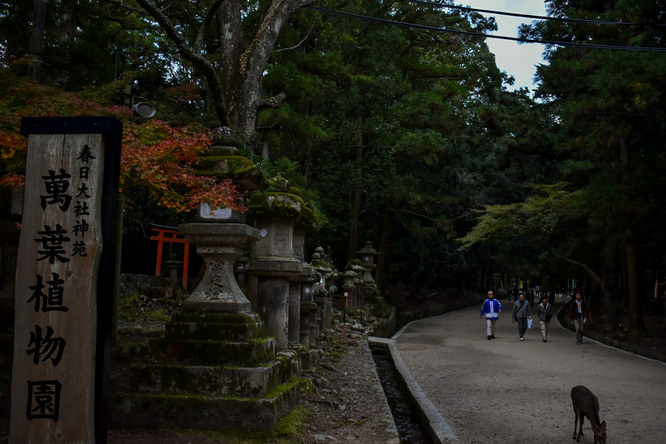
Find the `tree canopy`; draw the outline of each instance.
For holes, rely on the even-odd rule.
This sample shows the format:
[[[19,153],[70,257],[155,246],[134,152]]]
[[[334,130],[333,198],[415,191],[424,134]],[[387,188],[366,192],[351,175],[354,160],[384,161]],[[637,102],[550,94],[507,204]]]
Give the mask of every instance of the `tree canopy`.
[[[368,239],[381,251],[377,272],[384,285],[488,287],[494,274],[523,277],[552,286],[567,276],[593,282],[612,316],[617,300],[627,301],[635,331],[641,332],[641,305],[646,302],[648,279],[660,279],[666,265],[664,233],[659,228],[664,211],[664,70],[666,62],[661,53],[556,46],[546,46],[535,98],[527,90],[507,91],[510,78],[498,69],[483,37],[436,32],[439,27],[483,34],[495,28],[494,20],[470,11],[443,9],[437,3],[323,0],[316,5],[351,15],[328,15],[309,7],[311,0],[223,0],[167,1],[160,0],[52,1],[34,0],[32,5],[16,1],[0,2],[0,62],[2,87],[0,140],[4,184],[16,184],[24,141],[17,133],[20,116],[112,113],[126,122],[124,188],[138,204],[128,208],[168,218],[156,205],[183,212],[201,198],[232,206],[236,195],[227,183],[215,184],[196,174],[197,157],[210,143],[206,129],[226,125],[238,136],[229,142],[272,175],[280,175],[303,190],[304,198],[324,216],[320,231],[308,235],[309,247],[322,245],[341,268]],[[662,0],[552,0],[547,3],[550,16],[588,21],[540,21],[522,28],[523,37],[553,41],[649,47],[663,46],[666,20]],[[138,97],[157,105],[159,121],[143,121],[131,116],[129,105]],[[390,25],[391,21],[428,25],[422,29]],[[595,23],[600,20],[635,23],[630,26]]]
[[[643,331],[642,308],[650,282],[659,279],[658,275],[647,276],[647,270],[664,270],[663,236],[657,227],[663,214],[664,165],[663,160],[665,145],[659,134],[663,129],[665,83],[662,74],[666,61],[660,53],[575,47],[551,47],[545,53],[546,63],[538,68],[539,87],[536,94],[558,121],[553,148],[560,157],[559,180],[566,181],[568,186],[546,196],[549,211],[541,212],[538,204],[545,201],[536,194],[524,202],[504,207],[490,207],[473,232],[464,238],[466,246],[490,236],[507,222],[523,234],[530,233],[545,241],[551,254],[581,266],[602,291],[609,316],[614,319],[612,300],[624,295],[630,310],[631,330],[638,335]],[[560,18],[630,22],[638,25],[627,26],[567,21],[546,21],[521,29],[524,36],[543,40],[630,46],[658,46],[664,43],[666,19],[661,2],[631,1],[553,1],[548,2],[549,13]]]

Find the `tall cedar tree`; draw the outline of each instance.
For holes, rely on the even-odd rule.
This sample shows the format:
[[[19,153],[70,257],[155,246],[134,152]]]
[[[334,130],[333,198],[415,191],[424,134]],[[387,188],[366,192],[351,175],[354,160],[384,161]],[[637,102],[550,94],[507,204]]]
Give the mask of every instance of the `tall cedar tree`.
[[[580,190],[581,206],[587,208],[586,250],[579,251],[589,253],[589,245],[601,245],[594,263],[597,270],[621,263],[620,282],[629,307],[631,331],[638,336],[645,330],[642,315],[642,295],[652,289],[644,285],[645,267],[663,264],[663,257],[655,263],[648,265],[645,247],[649,245],[664,245],[664,237],[656,222],[664,207],[664,155],[666,145],[662,136],[665,128],[664,109],[666,60],[663,53],[591,49],[583,47],[552,47],[544,54],[548,64],[539,66],[538,77],[540,81],[539,96],[548,102],[552,112],[561,118],[559,150],[569,158],[562,177]],[[549,13],[555,17],[629,22],[642,24],[633,26],[547,21],[523,29],[523,35],[550,40],[561,40],[580,43],[639,46],[662,46],[666,35],[666,4],[658,0],[593,1],[587,0],[553,0],[548,2]]]

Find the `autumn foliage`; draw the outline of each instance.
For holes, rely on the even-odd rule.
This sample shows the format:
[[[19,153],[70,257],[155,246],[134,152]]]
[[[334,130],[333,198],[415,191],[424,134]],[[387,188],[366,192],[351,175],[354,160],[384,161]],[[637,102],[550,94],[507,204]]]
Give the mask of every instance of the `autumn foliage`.
[[[207,150],[211,142],[207,129],[195,125],[179,128],[172,127],[166,122],[155,120],[135,121],[130,107],[115,105],[110,101],[114,85],[107,86],[107,90],[89,90],[78,94],[42,85],[0,71],[0,88],[4,93],[0,98],[0,158],[2,170],[0,186],[12,186],[23,185],[27,139],[20,134],[20,122],[23,117],[110,115],[122,121],[124,130],[121,160],[121,187],[131,181],[133,185],[140,184],[148,189],[160,205],[181,212],[195,209],[202,200],[213,207],[230,207],[241,210],[239,195],[231,180],[219,181],[212,177],[197,175],[196,168],[199,156]],[[131,200],[131,196],[126,196],[126,200]]]
[[[231,207],[239,209],[237,192],[230,180],[220,182],[211,177],[197,175],[195,168],[199,155],[206,150],[211,141],[206,131],[197,127],[173,128],[163,121],[154,120],[141,125],[134,125],[125,127],[121,162],[123,176],[138,177],[148,185],[152,193],[158,197],[158,204],[180,212],[195,208],[203,200],[213,207]]]

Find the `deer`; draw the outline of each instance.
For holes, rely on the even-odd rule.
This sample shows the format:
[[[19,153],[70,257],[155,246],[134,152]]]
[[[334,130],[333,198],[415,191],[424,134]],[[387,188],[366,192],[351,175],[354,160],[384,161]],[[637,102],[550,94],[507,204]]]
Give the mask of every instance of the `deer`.
[[[575,421],[573,437],[577,442],[580,442],[580,436],[584,434],[582,431],[584,419],[586,416],[591,423],[594,436],[594,443],[606,444],[606,421],[600,423],[599,414],[599,407],[598,398],[585,386],[580,385],[572,388],[571,395],[575,417]],[[575,432],[578,426],[578,433]],[[580,420],[580,426],[577,425]]]

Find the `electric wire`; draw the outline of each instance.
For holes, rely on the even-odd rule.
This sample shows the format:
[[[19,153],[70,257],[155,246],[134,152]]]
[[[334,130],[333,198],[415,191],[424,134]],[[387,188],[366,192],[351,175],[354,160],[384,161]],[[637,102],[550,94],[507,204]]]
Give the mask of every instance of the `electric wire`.
[[[601,49],[658,52],[666,52],[666,48],[658,47],[629,46],[619,45],[591,44],[574,42],[543,40],[479,33],[479,32],[456,30],[445,28],[384,19],[329,9],[311,5],[306,8],[330,15],[334,15],[376,22],[409,28],[422,29],[431,31],[485,38],[489,38],[527,43],[559,46],[580,47],[590,49]]]
[[[567,18],[548,16],[543,16],[527,14],[507,12],[492,10],[474,8],[465,6],[437,3],[421,0],[401,0],[410,3],[419,4],[436,8],[444,8],[483,13],[508,16],[522,18],[527,18],[539,20],[592,24],[615,25],[623,25],[649,27],[666,27],[666,24],[657,24],[639,23],[619,21]]]

